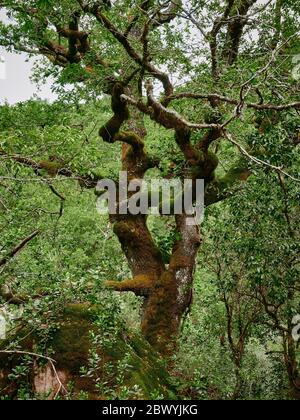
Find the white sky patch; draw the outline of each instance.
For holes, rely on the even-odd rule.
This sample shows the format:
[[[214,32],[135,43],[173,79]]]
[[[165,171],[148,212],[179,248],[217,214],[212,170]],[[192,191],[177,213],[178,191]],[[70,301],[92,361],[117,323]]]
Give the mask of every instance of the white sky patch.
[[[24,53],[19,54],[6,52],[5,48],[0,46],[0,56],[3,62],[0,62],[0,104],[7,102],[10,104],[14,104],[19,102],[28,100],[33,97],[37,96],[42,99],[54,100],[57,96],[52,93],[50,79],[48,84],[44,85],[40,88],[30,80],[34,63],[34,59],[29,59],[28,55]],[[0,13],[0,22],[7,23],[7,19],[5,14],[2,10]]]
[[[6,76],[6,64],[4,55],[0,55],[0,80],[5,80]]]
[[[43,99],[55,100],[55,96],[51,91],[51,87],[50,82],[39,89],[37,85],[30,80],[34,63],[34,60],[28,58],[26,54],[7,53],[3,48],[0,48],[0,55],[3,59],[4,63],[0,63],[0,103],[8,102],[10,105],[18,102],[25,101],[36,95]]]

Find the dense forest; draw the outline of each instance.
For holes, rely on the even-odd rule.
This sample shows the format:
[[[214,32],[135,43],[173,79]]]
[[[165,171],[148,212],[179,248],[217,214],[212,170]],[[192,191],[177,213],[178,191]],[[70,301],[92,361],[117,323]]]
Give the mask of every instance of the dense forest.
[[[36,97],[11,105],[1,96],[0,125],[0,400],[300,400],[300,4],[294,0],[170,0],[107,0],[1,0],[0,45],[5,51],[35,58],[32,79],[37,85],[50,84],[57,99],[51,102]],[[112,181],[120,192],[119,173],[127,173],[127,182],[159,180],[189,182],[194,206],[197,201],[196,182],[203,179],[204,217],[197,224],[186,208],[175,212],[175,193],[168,199],[169,214],[162,212],[163,192],[161,188],[156,212],[120,212],[124,204],[118,195],[115,212],[99,212],[99,202],[107,190],[98,187],[104,179]],[[176,196],[183,203],[183,191]]]

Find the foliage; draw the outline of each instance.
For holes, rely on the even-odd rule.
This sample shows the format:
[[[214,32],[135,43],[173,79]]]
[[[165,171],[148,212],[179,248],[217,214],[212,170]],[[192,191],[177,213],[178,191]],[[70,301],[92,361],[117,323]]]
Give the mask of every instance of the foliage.
[[[0,25],[0,43],[7,51],[41,57],[35,64],[33,80],[39,84],[50,82],[59,99],[51,104],[36,98],[14,105],[0,105],[0,309],[9,320],[8,340],[0,341],[0,350],[26,352],[22,357],[1,355],[0,390],[1,399],[41,399],[46,398],[83,399],[159,399],[179,397],[185,399],[300,399],[299,344],[295,338],[295,317],[300,314],[299,275],[299,182],[300,154],[299,81],[293,76],[294,58],[299,52],[299,3],[294,1],[273,0],[263,5],[256,1],[182,1],[175,2],[99,1],[7,0],[0,3],[7,18]],[[125,168],[133,178],[205,179],[206,214],[201,228],[201,250],[199,232],[192,236],[176,217],[120,218],[97,214],[95,187],[99,179],[117,179],[120,170]],[[33,352],[48,358],[57,357],[58,368],[69,375],[66,388],[54,395],[34,393],[32,374],[37,367],[44,369],[47,364],[27,353]],[[107,285],[131,278],[127,282],[135,293],[119,293],[108,290]],[[159,356],[156,351],[162,337],[169,342]],[[15,246],[33,232],[34,236],[19,248]],[[138,279],[146,279],[145,286],[138,284]],[[177,346],[174,337],[180,328]]]

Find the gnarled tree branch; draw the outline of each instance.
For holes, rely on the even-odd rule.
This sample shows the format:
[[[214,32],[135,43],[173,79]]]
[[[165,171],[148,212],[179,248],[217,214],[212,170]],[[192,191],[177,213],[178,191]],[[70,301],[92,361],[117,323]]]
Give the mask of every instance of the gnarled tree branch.
[[[10,251],[7,254],[4,258],[0,260],[0,267],[5,265],[16,255],[32,240],[39,234],[39,231],[37,230],[35,231],[25,238],[15,247]]]

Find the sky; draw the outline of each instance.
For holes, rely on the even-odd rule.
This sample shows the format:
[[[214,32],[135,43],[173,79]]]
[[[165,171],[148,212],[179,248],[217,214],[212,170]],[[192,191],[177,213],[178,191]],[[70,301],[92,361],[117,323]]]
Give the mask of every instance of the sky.
[[[52,100],[56,98],[52,93],[50,83],[43,86],[40,91],[35,83],[31,82],[30,78],[34,62],[33,58],[28,61],[28,56],[24,54],[7,53],[4,48],[0,47],[0,103],[7,101],[8,103],[13,104],[30,99],[35,94],[44,99]],[[0,10],[0,22],[6,23],[8,20],[4,12]]]
[[[11,104],[30,99],[35,94],[42,98],[52,100],[55,98],[51,91],[50,85],[44,85],[39,92],[37,85],[30,81],[30,77],[32,72],[33,60],[25,61],[29,58],[24,54],[20,54],[7,53],[4,49],[0,48],[0,102],[2,103],[6,101]]]

